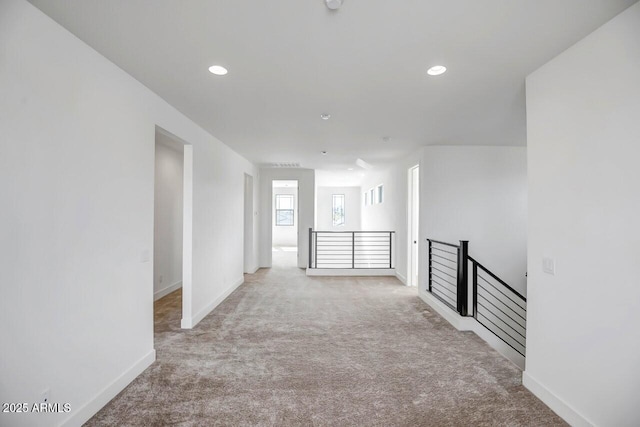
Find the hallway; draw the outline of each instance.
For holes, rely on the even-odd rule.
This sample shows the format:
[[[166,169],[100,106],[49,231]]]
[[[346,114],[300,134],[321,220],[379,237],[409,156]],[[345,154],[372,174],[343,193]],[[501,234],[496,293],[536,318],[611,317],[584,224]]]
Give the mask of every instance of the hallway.
[[[460,425],[565,425],[563,421],[520,384],[521,372],[472,333],[459,333],[418,298],[415,288],[404,287],[394,278],[309,278],[302,270],[273,263],[275,267],[245,276],[246,282],[191,331],[180,330],[180,290],[160,300],[156,307],[155,340],[158,360],[86,424],[91,426],[108,425],[279,425],[429,425],[433,426]]]

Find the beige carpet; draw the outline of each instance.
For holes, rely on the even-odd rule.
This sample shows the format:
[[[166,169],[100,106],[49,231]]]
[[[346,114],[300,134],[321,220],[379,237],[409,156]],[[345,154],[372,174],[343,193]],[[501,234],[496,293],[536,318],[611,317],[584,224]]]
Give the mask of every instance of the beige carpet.
[[[473,334],[458,332],[417,297],[415,289],[405,287],[393,278],[307,278],[302,271],[292,266],[295,261],[291,254],[274,254],[274,262],[283,265],[246,276],[246,282],[190,332],[180,330],[180,291],[167,296],[157,304],[155,344],[158,360],[86,424],[92,426],[214,426],[286,426],[290,425],[347,426],[540,426],[565,425],[557,416],[522,386],[520,371]]]

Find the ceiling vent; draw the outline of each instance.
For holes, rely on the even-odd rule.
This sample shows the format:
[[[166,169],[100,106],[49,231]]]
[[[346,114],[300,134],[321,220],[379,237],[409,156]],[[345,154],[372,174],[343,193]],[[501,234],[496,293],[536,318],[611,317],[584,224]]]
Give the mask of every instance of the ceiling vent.
[[[278,162],[274,163],[267,163],[263,165],[264,167],[273,168],[300,168],[300,163],[294,162]]]

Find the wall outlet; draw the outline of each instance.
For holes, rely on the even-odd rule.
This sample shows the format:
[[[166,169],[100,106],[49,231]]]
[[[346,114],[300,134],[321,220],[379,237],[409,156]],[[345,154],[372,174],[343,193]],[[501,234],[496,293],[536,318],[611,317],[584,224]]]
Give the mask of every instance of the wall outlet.
[[[50,389],[48,388],[42,392],[40,398],[40,403],[49,403],[50,401]]]
[[[542,268],[543,272],[551,275],[555,275],[555,260],[551,258],[547,257],[543,257],[542,264]]]

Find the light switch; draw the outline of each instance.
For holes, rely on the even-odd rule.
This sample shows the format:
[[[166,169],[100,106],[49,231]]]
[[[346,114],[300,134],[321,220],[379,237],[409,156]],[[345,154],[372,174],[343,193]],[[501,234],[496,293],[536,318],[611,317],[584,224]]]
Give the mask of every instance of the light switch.
[[[543,272],[551,275],[555,275],[555,260],[551,258],[545,257],[543,257],[542,264],[542,266]]]

